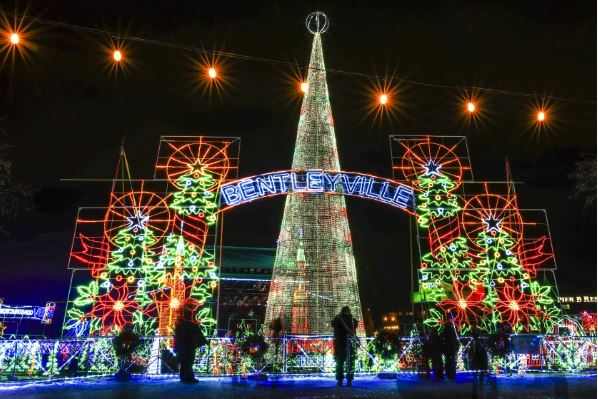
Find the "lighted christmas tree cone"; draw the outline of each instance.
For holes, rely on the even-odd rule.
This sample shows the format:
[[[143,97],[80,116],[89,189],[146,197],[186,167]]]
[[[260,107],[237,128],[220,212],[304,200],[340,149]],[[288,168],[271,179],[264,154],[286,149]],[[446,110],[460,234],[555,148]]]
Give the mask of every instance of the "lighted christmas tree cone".
[[[266,312],[264,326],[271,326],[279,317],[284,334],[332,334],[331,321],[343,306],[349,306],[355,319],[359,321],[358,334],[364,337],[363,318],[357,283],[357,276],[345,201],[343,195],[315,195],[300,193],[287,194],[277,248]],[[308,87],[302,104],[292,165],[292,170],[320,169],[330,171],[341,171],[340,167],[326,77],[322,46],[321,30],[322,24],[312,31],[314,38],[306,83]]]

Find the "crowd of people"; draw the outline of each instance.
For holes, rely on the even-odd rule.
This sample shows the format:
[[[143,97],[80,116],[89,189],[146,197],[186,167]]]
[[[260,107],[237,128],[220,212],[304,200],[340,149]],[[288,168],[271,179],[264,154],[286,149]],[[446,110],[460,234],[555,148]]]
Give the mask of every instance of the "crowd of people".
[[[457,370],[457,358],[460,346],[459,337],[455,327],[452,323],[448,323],[439,331],[431,327],[421,339],[421,351],[418,363],[422,374],[427,378],[456,380]],[[336,376],[337,384],[340,388],[346,378],[346,386],[350,387],[354,378],[357,328],[358,322],[352,315],[349,307],[344,305],[339,314],[330,322],[334,332],[334,356],[336,364]],[[175,328],[175,349],[180,365],[180,380],[184,383],[193,383],[197,382],[193,374],[192,368],[196,350],[207,342],[197,324],[193,322],[193,315],[189,310],[185,310]],[[469,368],[477,374],[473,379],[482,382],[489,368],[488,348],[496,356],[505,355],[510,352],[510,343],[507,330],[501,327],[484,343],[480,338],[477,328],[474,326],[472,333],[472,340],[468,348]],[[277,337],[282,333],[283,327],[280,319],[276,319],[270,327],[272,334]]]
[[[429,379],[430,373],[430,364],[435,379],[444,379],[445,375],[449,379],[456,379],[456,359],[459,348],[459,340],[455,328],[451,323],[445,326],[440,334],[436,329],[432,328],[427,336],[423,338],[422,347],[422,360],[424,373]]]

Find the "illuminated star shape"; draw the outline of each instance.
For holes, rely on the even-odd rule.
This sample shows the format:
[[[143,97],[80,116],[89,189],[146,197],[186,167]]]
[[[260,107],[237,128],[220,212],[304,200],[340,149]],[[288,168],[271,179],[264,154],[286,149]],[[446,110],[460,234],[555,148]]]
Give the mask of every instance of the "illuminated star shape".
[[[204,172],[204,165],[201,164],[200,160],[196,160],[193,164],[188,164],[190,171],[191,174],[196,174],[194,173],[203,174]]]
[[[133,230],[136,228],[138,228],[142,230],[145,230],[147,222],[149,221],[149,216],[143,216],[139,210],[136,210],[135,214],[132,216],[127,217],[127,219],[129,223],[128,230]]]
[[[492,232],[490,231],[500,232],[500,224],[502,223],[502,219],[497,218],[496,219],[492,213],[490,213],[487,219],[482,219],[482,221],[486,226],[486,232]]]
[[[439,169],[440,171],[441,165],[436,163],[432,160],[430,158],[427,163],[422,166],[426,169],[425,175],[428,176],[440,176]]]

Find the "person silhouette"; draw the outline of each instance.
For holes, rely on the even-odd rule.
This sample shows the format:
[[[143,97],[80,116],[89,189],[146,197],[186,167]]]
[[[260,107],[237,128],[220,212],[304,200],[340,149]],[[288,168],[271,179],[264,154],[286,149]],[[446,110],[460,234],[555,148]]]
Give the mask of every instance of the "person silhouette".
[[[455,327],[453,323],[448,323],[444,327],[442,334],[442,353],[444,356],[444,365],[446,376],[449,379],[456,380],[456,359],[460,345],[458,336]]]
[[[336,366],[336,372],[337,386],[341,387],[345,371],[344,367],[347,362],[346,374],[347,386],[350,387],[354,378],[354,353],[353,340],[355,336],[358,322],[354,319],[348,306],[344,306],[341,310],[340,314],[335,317],[331,322],[334,332],[334,347]]]
[[[197,383],[198,381],[194,376],[192,367],[195,359],[196,350],[207,343],[207,341],[198,325],[194,321],[193,310],[184,307],[181,316],[175,326],[175,351],[180,362],[180,381],[183,383]]]
[[[439,380],[443,380],[444,378],[442,358],[442,341],[439,335],[437,330],[435,328],[431,328],[429,336],[427,341],[428,345],[428,351],[432,365],[433,375],[434,373],[434,379]]]
[[[274,342],[275,352],[276,359],[278,359],[278,355],[280,347],[281,341],[281,335],[283,331],[283,327],[281,317],[278,317],[272,321],[270,325],[270,329],[272,341]]]
[[[472,338],[469,349],[469,361],[470,369],[473,370],[472,381],[472,399],[477,399],[479,390],[483,390],[484,375],[488,372],[488,367],[489,363],[488,354],[480,338],[478,329],[476,325],[472,325]]]
[[[127,381],[131,379],[131,374],[126,369],[128,361],[135,350],[141,343],[140,339],[134,331],[132,326],[128,323],[122,330],[112,341],[113,346],[118,357],[119,367],[119,371],[115,374],[115,378],[119,381]]]
[[[430,338],[429,334],[425,333],[421,338],[421,359],[418,360],[421,364],[420,370],[419,370],[425,379],[430,379],[430,363],[431,357]]]

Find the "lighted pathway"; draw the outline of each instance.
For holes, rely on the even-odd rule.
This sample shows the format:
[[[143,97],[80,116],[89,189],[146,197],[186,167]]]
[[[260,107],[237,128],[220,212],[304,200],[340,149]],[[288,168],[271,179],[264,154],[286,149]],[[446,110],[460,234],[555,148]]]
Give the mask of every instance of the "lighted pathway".
[[[125,383],[119,383],[108,380],[95,380],[58,382],[28,385],[9,383],[0,383],[0,397],[4,399],[15,398],[39,399],[58,398],[107,399],[111,398],[128,399],[141,399],[216,398],[220,399],[237,398],[390,398],[472,398],[472,380],[470,376],[459,375],[456,383],[447,381],[441,382],[425,381],[412,376],[402,376],[397,380],[382,380],[372,377],[362,377],[355,380],[353,388],[337,388],[332,378],[286,379],[266,382],[225,378],[218,379],[210,378],[202,379],[198,385],[180,385],[177,380],[170,378],[149,379],[141,378]],[[495,379],[496,384],[484,383],[484,394],[479,394],[477,398],[527,398],[531,399],[550,398],[596,398],[596,375],[579,376],[571,375],[536,375],[530,374],[525,376],[502,376]]]

